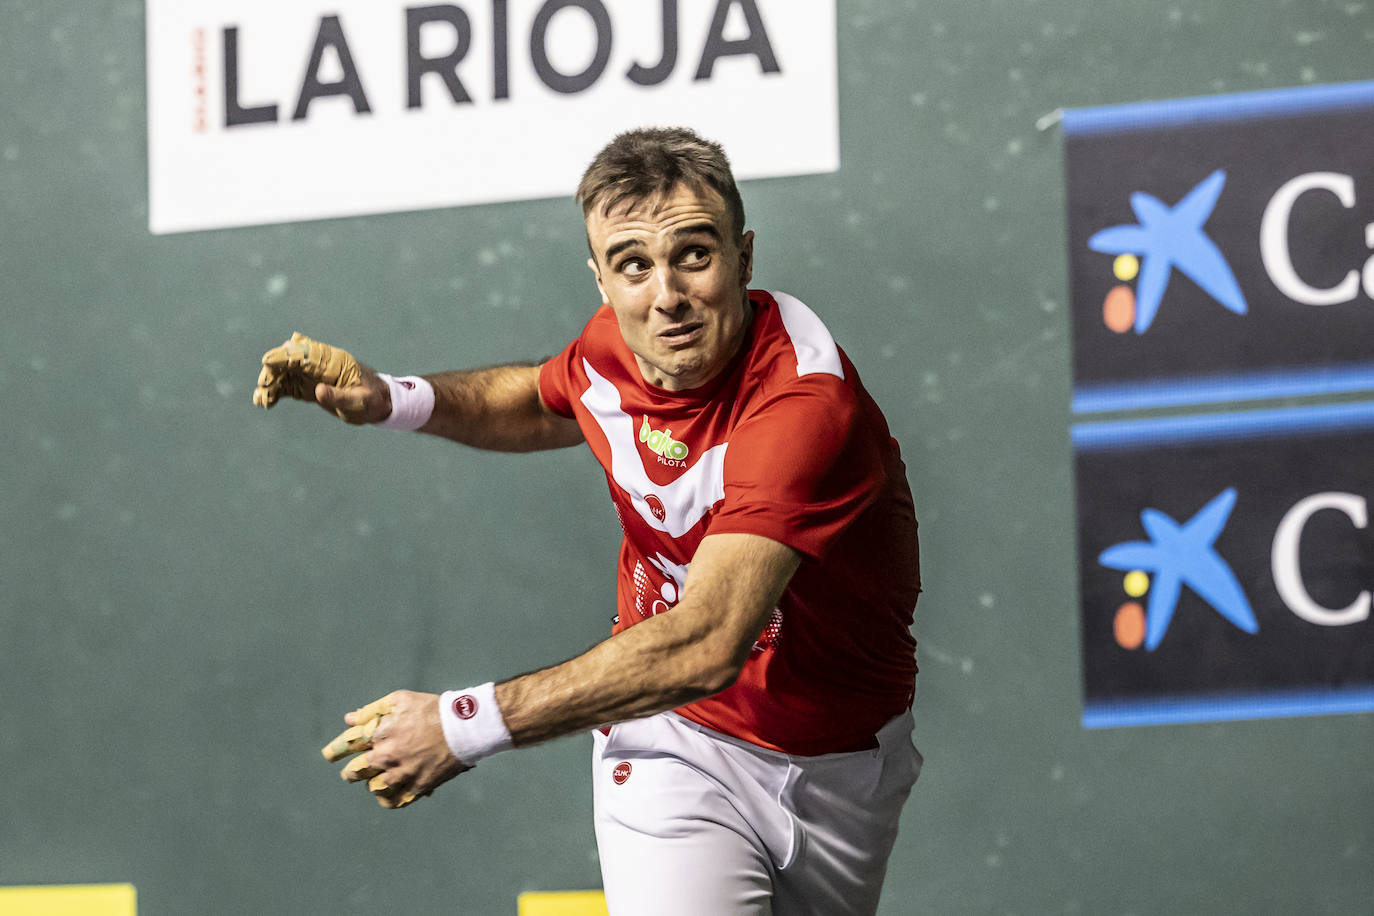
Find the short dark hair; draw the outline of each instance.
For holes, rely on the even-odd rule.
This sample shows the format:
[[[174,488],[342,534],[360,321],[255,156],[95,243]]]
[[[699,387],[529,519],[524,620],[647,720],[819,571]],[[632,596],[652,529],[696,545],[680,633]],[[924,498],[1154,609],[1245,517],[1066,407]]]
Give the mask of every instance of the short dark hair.
[[[713,190],[722,198],[733,221],[736,235],[744,233],[745,219],[743,204],[723,148],[685,128],[640,128],[621,133],[596,156],[583,174],[575,196],[586,218],[596,206],[604,213],[627,201],[639,201],[666,194],[679,185],[684,185],[699,193],[707,189]]]

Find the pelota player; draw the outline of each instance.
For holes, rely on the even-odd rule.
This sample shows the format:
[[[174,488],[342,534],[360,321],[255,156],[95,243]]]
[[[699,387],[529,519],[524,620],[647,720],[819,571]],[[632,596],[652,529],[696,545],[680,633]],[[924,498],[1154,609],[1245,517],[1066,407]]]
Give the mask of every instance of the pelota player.
[[[847,357],[811,309],[787,294],[751,291],[753,238],[723,150],[684,129],[651,129],[621,134],[595,158],[578,186],[601,304],[579,337],[546,362],[397,379],[375,372],[342,350],[297,335],[265,355],[254,402],[269,408],[283,395],[314,402],[349,422],[423,431],[480,448],[520,451],[588,444],[606,472],[610,495],[625,532],[618,564],[617,619],[610,638],[570,661],[505,681],[432,694],[400,690],[344,716],[350,727],[323,751],[332,761],[357,753],[342,775],[367,784],[383,807],[403,807],[496,752],[593,729],[596,831],[608,904],[614,914],[856,914],[874,912],[901,810],[922,763],[911,742],[915,644],[908,632],[919,589],[916,520],[897,445]]]

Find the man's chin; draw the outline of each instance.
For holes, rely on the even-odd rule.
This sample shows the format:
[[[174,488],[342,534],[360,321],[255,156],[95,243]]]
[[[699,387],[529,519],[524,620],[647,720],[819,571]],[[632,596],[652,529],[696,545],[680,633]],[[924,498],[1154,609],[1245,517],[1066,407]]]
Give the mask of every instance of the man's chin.
[[[707,380],[703,375],[704,361],[698,358],[679,359],[665,360],[659,364],[659,372],[663,378],[663,383],[659,386],[671,390],[681,390],[697,387]]]

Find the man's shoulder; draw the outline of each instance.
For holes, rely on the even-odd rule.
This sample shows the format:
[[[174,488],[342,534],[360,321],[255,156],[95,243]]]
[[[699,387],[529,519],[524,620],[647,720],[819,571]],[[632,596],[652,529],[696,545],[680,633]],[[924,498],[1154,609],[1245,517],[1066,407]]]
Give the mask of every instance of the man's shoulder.
[[[608,333],[614,335],[614,339],[619,339],[618,327],[613,310],[607,305],[603,304],[596,309],[584,326],[579,336],[585,343],[589,338],[596,343],[602,341]]]
[[[607,304],[597,308],[571,346],[579,358],[589,360],[595,364],[600,365],[607,361],[608,357],[619,357],[625,348],[613,310]]]
[[[755,307],[758,326],[751,355],[751,376],[773,390],[779,386],[808,388],[818,382],[828,388],[835,380],[848,385],[852,371],[842,350],[819,315],[797,297],[780,291],[751,291],[750,296]]]

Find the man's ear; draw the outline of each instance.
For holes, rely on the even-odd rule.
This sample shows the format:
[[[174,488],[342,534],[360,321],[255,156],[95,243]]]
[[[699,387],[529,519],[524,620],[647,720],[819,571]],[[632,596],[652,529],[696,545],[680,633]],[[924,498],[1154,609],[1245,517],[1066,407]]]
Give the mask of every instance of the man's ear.
[[[743,234],[740,249],[740,274],[742,284],[747,285],[752,279],[754,231],[750,230]]]
[[[597,288],[603,305],[609,305],[609,300],[604,290],[598,268],[594,259],[590,257],[585,262],[594,275]]]

